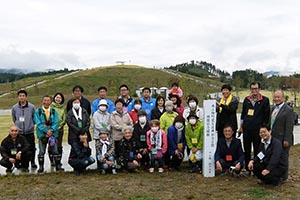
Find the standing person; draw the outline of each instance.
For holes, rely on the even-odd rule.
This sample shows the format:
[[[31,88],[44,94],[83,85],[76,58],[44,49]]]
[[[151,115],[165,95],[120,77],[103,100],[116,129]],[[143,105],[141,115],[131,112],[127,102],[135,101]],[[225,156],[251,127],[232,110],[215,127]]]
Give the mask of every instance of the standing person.
[[[237,124],[237,116],[236,111],[237,113],[238,105],[239,103],[237,98],[231,94],[232,88],[230,85],[223,85],[221,89],[222,94],[222,98],[217,101],[217,118],[216,129],[218,132],[218,139],[223,138],[224,136],[223,131],[225,123],[226,124],[231,124],[233,129],[233,137],[236,137],[236,132],[238,127]]]
[[[159,122],[160,120],[160,128],[166,132],[166,134],[168,129],[171,125],[172,127],[173,122],[175,118],[178,114],[178,113],[174,111],[173,102],[169,100],[168,99],[165,103],[165,106],[166,112],[161,116]]]
[[[124,102],[124,111],[128,112],[128,113],[133,109],[135,100],[131,97],[129,95],[129,89],[127,85],[126,84],[122,84],[119,88],[120,96],[119,95],[118,99],[122,99]]]
[[[13,165],[17,168],[22,168],[23,173],[24,172],[29,172],[28,167],[29,167],[29,163],[31,159],[30,145],[27,141],[25,137],[19,134],[19,131],[17,126],[13,125],[11,125],[9,129],[9,133],[7,137],[3,139],[1,143],[1,147],[0,147],[2,159],[0,161],[0,165],[6,168],[6,173],[11,173],[13,170]]]
[[[159,95],[156,99],[156,104],[154,108],[152,109],[151,114],[151,119],[148,119],[149,121],[155,119],[160,120],[161,115],[165,112],[165,106],[164,108],[165,103],[165,99],[164,97]]]
[[[60,158],[58,159],[61,161],[63,150],[62,142],[63,140],[64,130],[64,126],[66,122],[66,110],[64,106],[64,95],[61,93],[59,92],[54,95],[52,105],[51,103],[51,107],[58,113],[59,121],[58,132],[58,136],[59,134],[57,144],[59,155]],[[55,165],[53,157],[51,150],[51,148],[48,148],[48,153],[50,160],[50,162],[54,164]],[[62,164],[60,161],[60,166],[62,166]]]
[[[189,160],[191,164],[190,174],[191,173],[196,173],[194,172],[202,173],[202,169],[203,151],[204,130],[204,126],[202,122],[198,119],[198,116],[194,113],[192,112],[188,117],[188,123],[185,128],[185,137],[187,146],[190,150]]]
[[[275,105],[272,109],[272,113],[270,118],[271,122],[272,136],[280,141],[284,150],[287,155],[287,169],[285,174],[283,178],[284,181],[288,179],[289,153],[290,148],[293,144],[294,138],[293,134],[294,120],[294,114],[292,108],[284,102],[284,95],[283,91],[279,90],[280,91],[275,91],[273,98]]]
[[[182,104],[180,99],[178,95],[176,94],[171,94],[170,93],[169,98],[173,103],[174,108],[176,112],[180,115],[182,115],[184,111],[184,107],[183,104]]]
[[[192,95],[188,95],[187,100],[187,102],[188,106],[184,109],[183,116],[186,121],[186,125],[188,123],[188,119],[187,119],[191,112],[194,112],[201,121],[203,121],[204,118],[203,109],[198,106],[198,101],[197,97],[196,97]]]
[[[35,155],[36,149],[35,145],[34,126],[34,117],[35,109],[34,105],[27,101],[27,93],[25,90],[21,90],[17,92],[18,96],[19,102],[12,107],[12,119],[14,123],[18,128],[19,130],[19,134],[25,137],[27,141],[30,145],[31,159],[30,158],[31,164],[31,168],[36,169],[37,167],[36,163],[35,162]]]
[[[271,135],[271,131],[269,126],[265,125],[261,125],[260,129],[260,133],[261,141],[259,148],[259,153],[255,156],[253,160],[249,161],[248,168],[249,170],[253,170],[253,172],[258,179],[260,179],[259,183],[271,184],[275,185],[279,185],[283,180],[287,171],[288,166],[287,165],[288,156],[285,151],[282,147],[282,142],[276,138]]]
[[[81,106],[80,99],[76,98],[74,98],[72,104],[72,108],[67,114],[67,119],[66,121],[69,128],[68,131],[68,142],[71,146],[73,142],[78,142],[79,136],[82,135],[86,135],[87,137],[87,142],[91,142],[91,137],[89,129],[90,125],[90,118],[87,111],[83,108]]]
[[[219,138],[215,154],[216,171],[221,173],[225,173],[228,171],[232,173],[232,175],[238,175],[242,169],[244,165],[244,154],[240,140],[235,137],[234,136],[234,132],[232,126],[233,125],[225,124],[223,130],[224,137],[220,138]]]
[[[247,171],[246,173],[249,175],[251,174],[248,168],[248,164],[251,158],[251,146],[253,145],[254,152],[254,156],[258,155],[258,150],[260,142],[259,131],[259,127],[263,124],[268,124],[270,115],[270,106],[269,99],[261,94],[260,91],[261,90],[260,83],[256,82],[252,82],[250,85],[251,94],[244,99],[243,103],[243,107],[242,109],[240,127],[238,131],[239,134],[243,133],[243,143],[245,154],[245,167]]]
[[[141,110],[142,104],[141,100],[137,99],[139,100],[135,100],[134,105],[134,109],[129,112],[129,114],[133,122],[133,124],[137,123],[138,119],[138,112]]]
[[[82,107],[87,111],[90,116],[91,114],[91,105],[89,101],[89,100],[84,97],[83,98],[83,94],[84,90],[82,86],[78,85],[76,85],[75,87],[74,85],[72,92],[73,90],[73,98],[68,101],[67,104],[67,114],[72,108],[73,99],[76,98],[80,99],[81,104],[81,108]]]
[[[181,88],[180,88],[178,83],[174,82],[175,83],[172,83],[171,87],[172,87],[169,93],[170,94],[174,94],[178,95],[179,99],[182,101],[183,96],[183,92]]]
[[[147,165],[151,164],[148,162],[150,161],[147,143],[146,140],[146,132],[150,130],[150,126],[148,121],[147,119],[147,115],[145,111],[140,110],[138,113],[138,122],[134,124],[133,136],[135,141],[136,141],[139,151],[142,156],[141,161],[141,167],[145,169],[147,169]]]
[[[177,115],[174,120],[173,125],[168,128],[168,132],[167,136],[168,140],[168,151],[171,158],[170,161],[170,165],[169,170],[171,171],[175,169],[176,170],[180,170],[179,168],[184,157],[184,152],[186,144],[185,137],[185,120],[181,115]]]
[[[151,118],[151,112],[155,106],[156,105],[156,101],[155,99],[151,97],[151,89],[148,87],[144,87],[142,90],[142,95],[143,97],[139,99],[142,101],[142,110],[144,110],[147,114],[147,119],[150,120]]]
[[[44,157],[47,145],[47,143],[50,147],[54,158],[55,163],[56,171],[63,170],[60,165],[60,159],[57,147],[58,129],[59,124],[59,120],[57,112],[52,108],[50,107],[51,103],[52,100],[50,96],[46,95],[42,97],[42,107],[37,109],[35,112],[34,116],[34,120],[36,124],[36,133],[38,138],[39,148],[38,160],[39,162],[39,168],[38,173],[40,173],[44,172]]]
[[[164,161],[164,155],[167,151],[168,146],[166,133],[161,129],[160,128],[160,124],[159,120],[152,120],[150,121],[150,125],[151,129],[147,132],[146,142],[147,140],[148,149],[150,153],[150,160],[151,164],[150,165],[149,172],[152,173],[154,172],[155,164],[156,160],[158,163],[158,172],[161,173],[165,170],[163,169]]]
[[[111,124],[111,128],[112,138],[114,141],[116,147],[120,146],[119,145],[120,140],[123,138],[122,128],[126,126],[132,126],[133,124],[133,123],[129,115],[126,111],[123,111],[123,109],[124,103],[122,99],[117,99],[115,102],[115,104],[116,110],[112,112],[110,118]],[[119,155],[119,149],[117,148],[115,153],[116,153],[117,158]]]
[[[94,115],[94,114],[98,109],[98,105],[101,99],[106,100],[106,101],[108,105],[107,113],[108,111],[108,113],[112,113],[115,109],[115,105],[114,104],[111,100],[107,98],[107,88],[105,86],[101,86],[98,88],[98,92],[99,98],[95,99],[92,103],[92,115]]]
[[[93,137],[95,141],[95,146],[98,143],[100,138],[99,137],[101,128],[102,129],[107,129],[109,132],[111,128],[110,125],[110,115],[107,111],[108,105],[106,101],[107,100],[101,99],[98,105],[98,110],[94,113],[93,118],[93,126],[94,132]]]

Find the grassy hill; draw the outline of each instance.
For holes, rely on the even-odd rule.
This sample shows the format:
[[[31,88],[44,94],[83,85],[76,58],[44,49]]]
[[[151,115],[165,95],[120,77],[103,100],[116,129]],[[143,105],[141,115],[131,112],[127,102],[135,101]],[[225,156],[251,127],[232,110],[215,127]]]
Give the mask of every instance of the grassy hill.
[[[46,94],[54,95],[57,92],[62,92],[67,99],[71,98],[73,86],[79,84],[83,86],[84,90],[84,96],[88,98],[91,101],[98,97],[97,88],[100,86],[106,86],[108,89],[108,96],[113,100],[117,97],[119,93],[118,89],[121,84],[127,84],[130,89],[130,95],[135,97],[135,90],[141,87],[155,87],[159,88],[164,86],[169,88],[174,81],[179,82],[180,86],[183,90],[185,95],[189,94],[193,94],[197,96],[201,103],[207,93],[218,91],[213,85],[220,85],[220,83],[216,81],[210,82],[204,79],[185,74],[175,75],[159,69],[146,68],[138,66],[126,65],[117,65],[119,66],[102,67],[92,68],[94,69],[83,70],[69,76],[59,79],[54,79],[58,76],[52,76],[32,78],[30,80],[31,83],[36,83],[44,79],[46,82],[28,89],[27,90],[29,95],[28,97],[29,101],[40,107],[41,97]],[[16,93],[18,89],[29,83],[22,80],[8,84],[0,84],[0,88],[8,88],[8,85],[15,85],[14,90],[11,94],[0,98],[1,103],[0,105],[0,109],[9,109],[17,100]]]

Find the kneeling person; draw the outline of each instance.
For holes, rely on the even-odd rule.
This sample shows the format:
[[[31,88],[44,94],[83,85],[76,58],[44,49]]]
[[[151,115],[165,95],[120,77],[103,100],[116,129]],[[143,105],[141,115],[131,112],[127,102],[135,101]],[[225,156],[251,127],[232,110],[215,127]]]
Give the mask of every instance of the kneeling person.
[[[264,125],[260,126],[260,136],[262,141],[259,147],[259,152],[255,158],[249,162],[248,168],[253,171],[253,172],[262,183],[269,184],[277,185],[281,183],[288,167],[287,164],[287,155],[282,147],[282,143],[277,139],[271,136],[270,126]]]
[[[226,173],[224,172],[228,171],[233,174],[231,175],[235,175],[239,174],[244,165],[244,161],[245,157],[244,154],[240,140],[234,137],[233,136],[234,132],[232,126],[230,125],[225,125],[223,129],[223,133],[225,137],[220,137],[217,144],[217,148],[215,153],[216,169],[217,172]]]
[[[0,165],[5,166],[3,167],[7,168],[6,172],[8,173],[12,172],[13,165],[17,168],[22,168],[23,173],[24,172],[29,172],[28,168],[30,159],[31,159],[30,144],[29,144],[24,136],[18,134],[18,129],[15,125],[11,125],[9,131],[9,135],[2,141],[1,146],[1,154],[2,158],[0,161]]]
[[[99,163],[100,171],[103,174],[107,173],[106,172],[106,170],[111,169],[113,174],[116,174],[116,171],[114,161],[115,161],[114,154],[114,143],[111,137],[109,137],[109,132],[107,129],[103,128],[102,128],[98,131],[100,132],[99,137],[100,138],[96,143],[96,151],[97,159]]]

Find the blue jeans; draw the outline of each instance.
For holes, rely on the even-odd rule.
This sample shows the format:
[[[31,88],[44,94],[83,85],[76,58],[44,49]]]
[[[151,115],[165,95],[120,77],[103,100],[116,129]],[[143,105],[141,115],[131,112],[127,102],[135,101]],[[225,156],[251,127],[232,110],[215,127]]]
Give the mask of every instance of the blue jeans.
[[[69,160],[69,164],[72,166],[75,171],[84,171],[87,167],[95,162],[95,159],[92,157],[88,157],[86,158],[74,158]]]
[[[110,168],[110,166],[108,166],[108,163],[107,165],[105,161],[102,163],[100,163],[100,169],[104,169],[105,170]],[[115,160],[113,156],[110,156],[105,160],[115,162],[113,161]],[[111,168],[114,168],[115,167],[114,164],[111,166]]]
[[[44,157],[46,150],[46,149],[48,142],[46,143],[42,142],[42,141],[40,138],[38,142],[39,146],[39,152],[38,157]],[[51,146],[49,145],[51,149],[52,154],[56,156],[58,156],[59,155],[57,145],[56,143],[54,146]]]

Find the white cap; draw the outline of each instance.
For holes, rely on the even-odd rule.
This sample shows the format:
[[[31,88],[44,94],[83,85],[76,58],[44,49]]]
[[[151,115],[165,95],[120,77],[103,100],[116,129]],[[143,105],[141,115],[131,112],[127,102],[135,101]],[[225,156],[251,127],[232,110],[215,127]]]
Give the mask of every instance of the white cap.
[[[108,107],[107,101],[105,99],[101,99],[98,104],[98,106],[103,105],[107,106]]]

